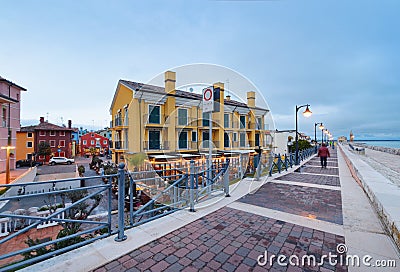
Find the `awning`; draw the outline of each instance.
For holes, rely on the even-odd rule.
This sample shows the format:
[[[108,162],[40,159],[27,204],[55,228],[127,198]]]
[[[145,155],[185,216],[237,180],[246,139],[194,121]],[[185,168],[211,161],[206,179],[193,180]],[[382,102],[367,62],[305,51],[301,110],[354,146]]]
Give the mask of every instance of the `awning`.
[[[179,159],[179,157],[171,155],[149,155],[150,158],[159,159]]]
[[[257,151],[253,150],[230,150],[228,151],[224,151],[224,154],[243,154],[254,153]]]

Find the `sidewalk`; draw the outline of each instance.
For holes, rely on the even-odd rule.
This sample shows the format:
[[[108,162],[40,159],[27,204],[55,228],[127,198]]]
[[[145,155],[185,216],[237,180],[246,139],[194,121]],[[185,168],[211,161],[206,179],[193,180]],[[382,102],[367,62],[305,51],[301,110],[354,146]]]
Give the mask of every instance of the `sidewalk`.
[[[29,171],[29,168],[21,168],[19,169],[11,170],[10,173],[10,184],[14,182],[13,181],[26,172]],[[6,173],[4,172],[5,173],[0,173],[0,184],[6,184]]]
[[[300,172],[289,171],[275,177],[258,182],[247,179],[232,187],[231,197],[202,204],[194,214],[184,210],[133,229],[126,232],[128,240],[118,243],[111,237],[34,266],[28,267],[26,271],[162,271],[377,271],[377,267],[367,267],[361,263],[360,267],[343,264],[330,262],[326,257],[330,254],[345,253],[349,255],[371,256],[371,263],[377,260],[395,260],[398,267],[400,263],[398,251],[383,230],[379,221],[363,191],[353,179],[341,155],[336,150],[331,150],[332,156],[329,160],[328,169],[320,169],[319,158],[313,158],[304,164]],[[279,265],[277,259],[269,260],[272,255],[286,255],[286,260],[279,260],[288,263],[289,257],[294,262],[300,260],[299,265]],[[303,256],[315,259],[320,265],[309,265],[300,263]],[[383,271],[397,271],[396,268],[387,268]]]

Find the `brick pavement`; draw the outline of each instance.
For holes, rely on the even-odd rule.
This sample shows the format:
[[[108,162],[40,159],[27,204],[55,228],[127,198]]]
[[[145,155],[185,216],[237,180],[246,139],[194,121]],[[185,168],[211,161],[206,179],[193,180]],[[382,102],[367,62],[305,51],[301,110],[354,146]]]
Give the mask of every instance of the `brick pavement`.
[[[278,220],[230,208],[224,207],[188,225],[131,252],[95,270],[95,272],[118,271],[234,271],[347,271],[346,267],[337,265],[334,267],[329,264],[327,260],[322,262],[322,266],[279,266],[277,262],[273,262],[271,266],[269,262],[263,266],[257,265],[257,259],[266,252],[267,256],[282,254],[288,257],[294,255],[300,258],[305,255],[313,255],[319,263],[322,255],[335,254],[337,244],[344,243],[344,237],[308,228]]]
[[[337,191],[312,187],[301,186],[285,184],[267,183],[254,194],[245,196],[239,200],[241,202],[288,213],[317,219],[338,224],[343,224],[341,197],[341,192]]]
[[[289,271],[347,271],[347,267],[343,267],[338,265],[334,267],[325,262],[320,266],[279,266],[277,262],[261,266],[257,264],[257,258],[266,252],[268,257],[272,254],[296,255],[300,258],[305,255],[313,255],[319,261],[322,255],[331,252],[335,255],[337,245],[345,242],[344,237],[276,219],[252,213],[251,209],[243,211],[228,207],[224,207],[173,232],[133,251],[94,270],[98,272],[107,271]],[[271,181],[264,185],[253,194],[249,194],[238,200],[239,202],[319,220],[341,225],[343,224],[341,192],[337,190],[324,189],[313,186],[314,184],[334,186],[340,188],[339,172],[338,168],[329,168],[337,165],[336,150],[332,154],[327,170],[314,167],[319,158],[315,158],[309,161],[303,169],[309,169],[300,173],[295,172],[282,176],[278,180],[289,181],[288,185]],[[290,184],[290,181],[309,183],[311,186],[298,186],[298,184]]]
[[[335,176],[330,176],[316,175],[301,173],[294,172],[285,175],[276,179],[277,180],[281,180],[299,182],[314,184],[333,186],[340,186],[340,182],[339,177]]]

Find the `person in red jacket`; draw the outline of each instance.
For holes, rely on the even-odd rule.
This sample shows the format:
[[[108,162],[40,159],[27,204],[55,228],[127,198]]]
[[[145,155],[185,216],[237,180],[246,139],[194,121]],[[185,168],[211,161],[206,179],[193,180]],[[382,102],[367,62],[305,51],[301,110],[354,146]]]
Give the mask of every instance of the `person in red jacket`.
[[[319,148],[318,153],[319,158],[320,156],[321,166],[322,168],[327,167],[327,157],[330,157],[329,149],[327,148],[325,143],[322,143],[322,146]]]

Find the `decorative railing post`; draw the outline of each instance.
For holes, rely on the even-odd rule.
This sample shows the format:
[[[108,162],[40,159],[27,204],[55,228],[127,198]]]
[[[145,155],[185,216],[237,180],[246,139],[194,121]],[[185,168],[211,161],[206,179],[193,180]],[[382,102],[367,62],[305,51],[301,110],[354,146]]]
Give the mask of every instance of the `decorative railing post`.
[[[226,159],[225,165],[226,169],[224,175],[224,189],[225,195],[226,197],[230,197],[229,188],[229,183],[230,169],[229,164],[230,166],[230,160],[228,159]]]
[[[191,212],[195,212],[194,205],[194,177],[195,171],[194,162],[192,159],[190,162],[190,207],[189,211]]]
[[[121,162],[118,166],[118,235],[115,239],[115,241],[119,242],[123,241],[127,239],[127,237],[124,233],[124,211],[125,185],[125,172],[124,167],[125,169],[125,164]]]

